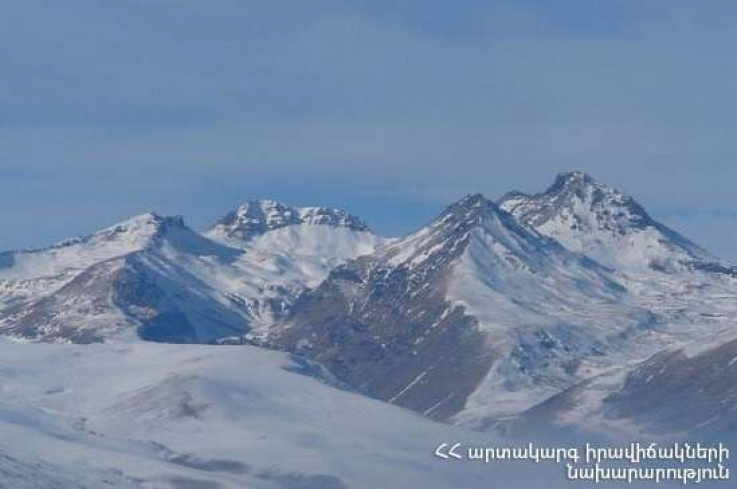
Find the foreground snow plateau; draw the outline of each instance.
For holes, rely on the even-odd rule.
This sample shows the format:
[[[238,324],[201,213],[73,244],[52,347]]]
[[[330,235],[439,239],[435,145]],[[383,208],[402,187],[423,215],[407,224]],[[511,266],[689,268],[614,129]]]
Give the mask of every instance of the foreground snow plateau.
[[[297,357],[247,346],[172,345],[149,343],[80,345],[24,344],[0,340],[0,486],[16,488],[183,487],[210,488],[289,488],[482,487],[488,475],[484,467],[467,464],[450,464],[431,455],[440,442],[482,440],[481,435],[433,422],[411,412],[338,388],[324,370]]]

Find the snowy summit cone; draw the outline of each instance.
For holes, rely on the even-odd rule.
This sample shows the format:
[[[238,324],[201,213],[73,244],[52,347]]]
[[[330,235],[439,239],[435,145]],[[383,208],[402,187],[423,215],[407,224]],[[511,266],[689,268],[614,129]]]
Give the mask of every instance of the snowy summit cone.
[[[579,252],[613,269],[628,271],[643,271],[647,270],[670,271],[680,270],[694,262],[713,261],[712,257],[702,249],[671,229],[656,221],[630,196],[614,188],[603,185],[590,176],[580,172],[560,173],[552,185],[542,193],[531,195],[515,192],[508,194],[499,201],[500,207],[514,215],[517,219],[534,228],[542,234],[554,238],[573,251]]]

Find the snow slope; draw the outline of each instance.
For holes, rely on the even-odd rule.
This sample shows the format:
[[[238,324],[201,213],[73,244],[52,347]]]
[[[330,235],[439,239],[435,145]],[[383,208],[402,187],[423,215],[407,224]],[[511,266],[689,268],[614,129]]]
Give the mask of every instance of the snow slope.
[[[519,220],[479,195],[469,196],[451,206],[425,228],[332,271],[326,282],[299,298],[288,318],[272,330],[272,342],[322,362],[340,377],[382,399],[458,424],[484,428],[510,418],[588,379],[645,361],[663,350],[686,348],[694,354],[737,338],[733,317],[737,317],[737,277],[721,269],[702,266],[710,256],[655,222],[633,200],[580,174],[563,174],[543,199],[550,207],[529,206],[546,219]],[[577,223],[570,234],[553,233],[549,224]],[[653,233],[660,233],[651,246],[646,244]]]
[[[330,376],[317,366],[288,355],[247,346],[173,345],[146,343],[78,345],[20,344],[0,339],[0,433],[0,486],[18,488],[97,488],[101,487],[326,489],[394,487],[484,487],[493,481],[515,478],[535,487],[537,478],[563,477],[559,468],[530,470],[512,465],[489,470],[481,464],[449,463],[431,455],[440,442],[488,443],[488,437],[427,420],[415,414],[332,386]]]
[[[263,336],[275,321],[282,318],[298,295],[308,288],[315,287],[326,278],[331,269],[347,261],[369,253],[388,240],[375,235],[361,219],[334,208],[310,207],[291,207],[272,200],[248,201],[214,225],[205,235],[218,242],[244,250],[229,270],[215,269],[208,279],[218,281],[218,286],[243,302],[248,314],[252,336]]]
[[[142,250],[150,245],[167,230],[184,225],[180,217],[162,217],[155,214],[144,214],[114,225],[88,236],[68,240],[46,248],[5,252],[0,255],[0,302],[4,308],[18,301],[30,300],[52,293],[68,283],[82,271],[92,265]]]
[[[245,317],[238,304],[225,294],[193,272],[192,264],[215,264],[220,268],[228,267],[241,252],[209,240],[189,229],[180,218],[145,214],[85,237],[69,241],[47,248],[6,254],[8,258],[0,275],[3,302],[0,311],[0,332],[34,340],[88,342],[101,341],[115,337],[135,337],[137,333],[150,339],[191,342],[204,342],[227,335],[243,332],[246,326]]]

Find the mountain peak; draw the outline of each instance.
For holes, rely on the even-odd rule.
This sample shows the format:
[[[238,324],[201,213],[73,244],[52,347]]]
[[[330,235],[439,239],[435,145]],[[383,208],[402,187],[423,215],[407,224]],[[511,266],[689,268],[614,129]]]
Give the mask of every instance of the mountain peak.
[[[431,225],[433,228],[439,224],[451,221],[456,224],[462,222],[466,224],[475,225],[482,223],[490,218],[504,226],[510,228],[516,229],[522,226],[509,213],[494,202],[479,193],[468,195],[456,202],[450,205]],[[530,230],[523,230],[526,232],[535,232]]]
[[[161,229],[181,227],[185,226],[184,218],[182,216],[178,215],[169,216],[161,215],[155,212],[147,212],[133,217],[114,226],[120,227],[151,226],[157,229]]]
[[[136,216],[103,229],[93,234],[91,238],[99,238],[109,240],[116,239],[126,236],[132,238],[144,240],[162,236],[172,230],[185,229],[186,225],[182,216],[163,216],[153,212],[149,212]]]
[[[294,207],[269,199],[247,201],[218,221],[207,233],[210,237],[228,240],[248,241],[254,237],[272,230],[294,225],[321,225],[337,227],[343,227],[358,231],[369,231],[368,227],[363,220],[340,209],[323,207]]]
[[[154,212],[149,212],[135,216],[102,229],[90,234],[64,240],[47,247],[23,250],[27,252],[35,252],[68,247],[73,245],[91,242],[108,242],[117,241],[126,242],[135,247],[139,247],[154,238],[162,236],[173,230],[188,229],[182,216],[163,216]]]
[[[523,226],[515,218],[492,201],[478,193],[468,195],[450,205],[426,227],[411,235],[395,242],[385,249],[392,264],[398,266],[404,262],[410,270],[427,263],[433,256],[443,263],[452,261],[463,253],[471,243],[480,240],[490,243],[494,253],[507,254],[534,254],[550,243],[533,229]]]
[[[489,202],[482,193],[476,193],[472,194],[468,194],[455,203],[458,205],[470,207],[483,205],[488,202]]]
[[[588,204],[595,203],[606,199],[610,205],[629,207],[633,214],[640,218],[650,219],[644,209],[630,196],[625,194],[617,188],[603,184],[590,175],[579,171],[559,173],[552,184],[541,195],[545,195],[550,198],[565,199],[574,199],[584,201]]]
[[[616,189],[608,187],[600,183],[590,175],[580,171],[558,172],[554,181],[544,192],[533,195],[515,190],[505,194],[496,202],[500,207],[520,218],[521,210],[526,208],[530,203],[544,197],[549,200],[561,201],[575,199],[585,199],[596,194],[624,195]]]
[[[452,218],[453,221],[476,219],[481,215],[488,213],[496,213],[498,208],[494,203],[487,199],[480,193],[467,195],[449,206],[446,209],[436,220],[442,222],[448,221]]]
[[[415,234],[396,243],[408,242],[420,237],[421,241],[450,240],[456,240],[467,241],[470,232],[479,228],[489,228],[504,227],[516,230],[520,226],[508,213],[499,208],[496,204],[479,193],[467,195],[449,206],[425,228]]]
[[[695,259],[704,259],[708,254],[679,234],[652,219],[645,209],[630,196],[613,187],[606,186],[583,172],[560,173],[546,191],[534,195],[508,194],[499,201],[499,206],[542,234],[556,239],[572,250],[583,253],[610,267],[617,268],[630,268],[671,269]]]
[[[507,194],[498,202],[499,206],[521,220],[536,227],[558,213],[563,213],[577,221],[584,220],[584,213],[598,221],[609,221],[601,224],[614,226],[619,229],[623,227],[633,227],[642,228],[656,224],[641,205],[630,196],[613,187],[602,184],[586,173],[576,171],[557,174],[553,183],[544,192],[532,195],[515,192]],[[581,226],[586,223],[578,222]]]
[[[591,185],[596,186],[601,185],[590,175],[580,171],[572,171],[570,172],[562,172],[557,175],[555,180],[553,186],[574,185]]]

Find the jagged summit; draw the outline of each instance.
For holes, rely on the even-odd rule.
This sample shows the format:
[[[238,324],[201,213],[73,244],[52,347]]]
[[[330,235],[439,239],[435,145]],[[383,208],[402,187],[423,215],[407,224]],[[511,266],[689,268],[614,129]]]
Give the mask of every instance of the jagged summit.
[[[473,226],[479,224],[484,216],[495,214],[500,211],[497,205],[479,193],[468,195],[451,204],[424,229],[430,230],[445,227]]]
[[[486,205],[489,201],[483,194],[479,193],[465,195],[465,196],[449,206],[450,207],[477,207],[481,205]]]
[[[149,212],[138,215],[109,227],[108,229],[125,229],[129,230],[139,228],[148,228],[153,229],[159,232],[169,229],[187,227],[183,217],[179,215],[169,216],[161,215],[155,212]]]
[[[0,254],[0,280],[9,277],[28,279],[62,275],[83,269],[93,264],[146,249],[167,242],[177,246],[206,247],[222,247],[189,229],[181,216],[164,216],[151,212],[133,217],[90,234],[61,241],[46,247],[7,251]]]
[[[553,183],[542,193],[555,193],[563,191],[582,191],[588,187],[601,188],[605,187],[590,175],[580,171],[572,171],[570,172],[562,172],[557,174]],[[503,195],[497,202],[500,205],[516,198],[529,198],[533,196],[528,193],[516,190],[512,190]]]
[[[559,173],[552,184],[543,192],[531,195],[515,191],[506,194],[497,202],[501,207],[524,221],[536,226],[549,219],[554,212],[566,209],[571,210],[575,207],[584,207],[575,209],[579,211],[602,211],[600,219],[608,214],[619,225],[643,227],[655,223],[645,210],[634,199],[615,188],[604,185],[585,173],[576,171]]]
[[[577,201],[590,204],[592,209],[598,205],[604,210],[603,215],[612,217],[614,223],[619,226],[632,226],[641,228],[657,225],[641,205],[630,196],[613,187],[607,186],[599,182],[589,175],[582,172],[569,172],[558,174],[554,182],[544,193],[561,205],[571,204]]]
[[[336,208],[318,207],[297,207],[289,206],[273,200],[254,200],[245,203],[216,223],[206,234],[214,239],[227,240],[249,241],[254,237],[272,230],[294,225],[319,225],[348,228],[357,231],[370,231],[364,220]]]
[[[604,187],[590,175],[581,171],[572,171],[570,172],[562,172],[557,174],[554,182],[551,188],[562,187],[585,187],[589,186],[598,187]]]
[[[615,188],[604,185],[585,173],[579,172],[560,173],[552,185],[542,193],[528,195],[517,192],[505,195],[498,203],[504,209],[526,224],[533,227],[542,234],[554,238],[570,249],[584,254],[612,268],[631,270],[636,269],[673,270],[695,261],[713,260],[706,252],[676,232],[657,222],[630,196]]]
[[[540,233],[533,227],[520,220],[492,201],[480,194],[471,194],[448,206],[440,215],[419,231],[405,238],[397,240],[385,248],[384,253],[394,266],[403,263],[411,270],[434,254],[444,261],[448,261],[461,254],[468,248],[477,254],[483,248],[484,260],[494,263],[499,268],[509,267],[514,268],[521,266],[532,269],[542,266],[547,259],[556,256],[575,261],[584,258],[579,255],[568,252],[559,242]]]
[[[495,233],[492,229],[502,227],[510,227],[516,230],[520,227],[514,218],[480,193],[465,196],[448,207],[425,227],[414,233],[387,246],[383,253],[385,258],[394,266],[403,266],[413,270],[433,256],[444,262],[450,261],[464,251],[469,242],[474,231],[480,228],[488,228],[491,234],[510,236],[507,232]],[[519,230],[523,233],[529,233],[525,230]]]

